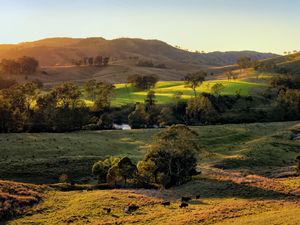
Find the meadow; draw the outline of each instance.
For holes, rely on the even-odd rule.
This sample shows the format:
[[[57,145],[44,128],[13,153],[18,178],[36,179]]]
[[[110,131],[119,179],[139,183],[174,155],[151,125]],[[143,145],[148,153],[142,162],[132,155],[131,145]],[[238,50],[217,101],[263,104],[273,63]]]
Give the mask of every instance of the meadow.
[[[299,224],[300,203],[300,177],[281,178],[280,176],[294,171],[295,157],[300,154],[300,142],[289,139],[291,128],[299,122],[281,122],[279,123],[264,123],[191,127],[199,134],[198,143],[201,148],[199,155],[199,168],[203,173],[197,176],[190,182],[180,186],[165,190],[127,189],[99,190],[91,190],[87,188],[95,182],[89,178],[92,163],[109,155],[129,156],[136,162],[142,158],[148,146],[151,142],[151,137],[160,130],[158,129],[119,131],[107,131],[79,132],[60,134],[0,134],[1,147],[0,176],[7,179],[17,180],[22,176],[23,181],[40,183],[55,182],[61,173],[65,173],[71,178],[77,178],[78,184],[83,177],[90,184],[82,186],[75,184],[83,190],[61,191],[54,185],[31,186],[5,181],[0,181],[0,195],[8,191],[12,194],[16,195],[15,199],[21,203],[32,196],[42,196],[40,203],[26,210],[21,210],[23,216],[6,222],[6,224],[134,224],[248,224],[254,225],[285,224]],[[179,208],[181,196],[191,196],[193,199],[185,209]],[[125,213],[124,208],[131,204],[139,206],[138,211],[131,213]],[[161,205],[161,201],[170,201],[171,205],[165,207]],[[104,207],[112,209],[111,213],[105,212]],[[36,192],[29,191],[28,197],[24,192],[29,189]],[[195,199],[195,195],[200,195],[200,199]],[[19,191],[13,191],[14,186]]]
[[[157,133],[161,129],[139,129],[141,130],[116,131],[84,131],[69,133],[34,133],[4,134],[0,135],[1,150],[0,167],[0,177],[3,179],[10,179],[38,183],[47,183],[57,182],[60,175],[65,173],[72,179],[78,180],[90,178],[91,170],[91,165],[98,160],[111,155],[120,156],[127,156],[131,158],[136,162],[143,157],[148,146],[151,142],[153,135]],[[289,166],[295,164],[294,159],[300,152],[300,143],[295,141],[289,140],[289,129],[297,123],[295,122],[281,122],[279,123],[264,123],[229,125],[221,125],[194,127],[192,128],[199,133],[199,138],[198,143],[202,150],[199,154],[200,163],[200,167],[207,165],[227,169],[243,169],[257,170],[258,174],[265,172],[256,168],[263,167],[263,168],[274,167]]]
[[[197,92],[200,93],[202,92],[211,93],[211,89],[215,83],[220,83],[225,87],[221,94],[224,95],[235,95],[237,91],[240,91],[241,95],[246,96],[250,95],[252,90],[258,88],[265,87],[266,84],[251,82],[240,80],[230,81],[226,80],[210,80],[204,82],[201,86],[197,88]],[[194,96],[193,90],[189,87],[187,87],[183,81],[159,81],[153,89],[156,95],[156,99],[158,104],[165,104],[173,102],[173,95],[177,92],[183,92],[182,99],[188,99]],[[113,105],[118,106],[126,104],[133,104],[137,102],[143,103],[148,91],[138,91],[134,89],[131,85],[127,84],[115,84],[116,87],[114,91],[114,95],[112,103]]]

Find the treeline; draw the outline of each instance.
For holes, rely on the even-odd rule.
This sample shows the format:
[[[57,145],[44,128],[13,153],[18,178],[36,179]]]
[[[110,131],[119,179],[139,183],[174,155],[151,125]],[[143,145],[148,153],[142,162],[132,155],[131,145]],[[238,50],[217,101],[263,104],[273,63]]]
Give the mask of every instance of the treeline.
[[[167,67],[166,65],[162,63],[158,64],[155,64],[151,61],[143,60],[139,60],[136,64],[136,66],[143,67],[150,67],[162,69],[166,69]]]
[[[28,75],[33,74],[36,72],[39,65],[39,62],[34,58],[25,56],[17,59],[2,59],[2,61],[0,63],[0,72],[6,74],[15,74]]]
[[[186,85],[194,92],[194,97],[187,100],[183,98],[183,92],[175,92],[171,104],[157,104],[156,94],[152,89],[158,80],[156,76],[132,76],[128,78],[129,83],[138,90],[146,90],[147,94],[143,102],[116,107],[111,106],[113,95],[114,85],[93,80],[87,82],[83,87],[70,83],[64,83],[53,88],[47,92],[41,92],[37,82],[26,83],[22,85],[16,84],[0,91],[0,132],[64,132],[84,129],[87,130],[112,129],[114,124],[128,124],[133,128],[167,127],[175,124],[198,125],[255,122],[294,120],[300,119],[300,81],[290,76],[274,77],[269,88],[259,96],[242,96],[240,90],[231,96],[223,95],[224,85],[217,83],[211,87],[212,93],[198,93],[197,88],[205,81],[206,72],[200,71],[196,73],[188,74],[185,78]],[[93,104],[87,105],[85,100],[89,100]]]
[[[79,66],[83,65],[96,66],[107,66],[109,62],[110,58],[111,57],[106,56],[102,56],[98,55],[100,56],[90,57],[84,57],[78,60],[72,60],[72,64],[75,65]]]

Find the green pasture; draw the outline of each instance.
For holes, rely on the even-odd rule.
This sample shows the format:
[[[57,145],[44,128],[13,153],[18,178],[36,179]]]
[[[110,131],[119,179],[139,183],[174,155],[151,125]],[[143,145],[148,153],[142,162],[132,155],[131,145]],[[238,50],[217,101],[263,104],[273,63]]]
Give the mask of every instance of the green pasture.
[[[267,86],[265,85],[267,84],[235,80],[237,81],[219,80],[213,80],[209,81],[205,81],[197,90],[198,93],[204,92],[211,93],[211,89],[215,83],[222,83],[225,87],[221,94],[224,95],[235,95],[237,91],[241,91],[241,95],[247,96],[251,94],[251,90]],[[162,104],[169,103],[173,101],[173,95],[177,92],[183,92],[182,98],[186,99],[190,98],[194,96],[193,90],[189,87],[182,81],[162,81],[158,82],[153,91],[155,91],[157,103]],[[147,91],[139,91],[134,88],[129,84],[115,84],[116,87],[114,91],[114,95],[113,99],[112,104],[116,106],[133,103],[139,102],[143,102],[147,94]]]

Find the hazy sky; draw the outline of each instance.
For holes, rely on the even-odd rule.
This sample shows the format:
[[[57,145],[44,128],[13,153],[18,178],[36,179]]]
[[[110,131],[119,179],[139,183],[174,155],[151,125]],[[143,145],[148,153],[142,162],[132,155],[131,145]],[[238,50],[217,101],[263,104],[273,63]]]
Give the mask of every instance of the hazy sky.
[[[80,37],[101,36],[108,39],[123,37],[135,37],[149,39],[159,39],[174,45],[178,45],[193,50],[217,51],[238,50],[252,50],[281,53],[287,50],[300,50],[300,0],[294,0],[160,0],[56,0],[0,0],[0,43],[15,43],[40,39],[48,37]]]

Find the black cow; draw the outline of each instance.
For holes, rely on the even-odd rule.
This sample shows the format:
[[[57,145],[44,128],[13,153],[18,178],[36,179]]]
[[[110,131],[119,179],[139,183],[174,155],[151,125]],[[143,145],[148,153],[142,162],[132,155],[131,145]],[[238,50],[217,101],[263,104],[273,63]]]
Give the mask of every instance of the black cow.
[[[161,205],[166,206],[170,206],[171,203],[169,201],[165,201],[161,203]]]
[[[183,208],[189,207],[187,206],[190,204],[182,202],[180,206],[178,207]]]
[[[182,197],[181,200],[183,202],[189,202],[191,199],[191,197]]]

